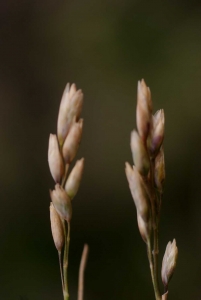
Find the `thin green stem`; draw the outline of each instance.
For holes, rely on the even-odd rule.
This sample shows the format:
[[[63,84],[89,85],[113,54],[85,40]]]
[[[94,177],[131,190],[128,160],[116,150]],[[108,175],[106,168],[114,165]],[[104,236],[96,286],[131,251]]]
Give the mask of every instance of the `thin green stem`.
[[[151,274],[151,275],[153,286],[155,286],[154,281],[155,283],[154,276],[154,269],[152,259],[152,252],[150,240],[148,240],[147,247],[147,252],[149,263]],[[154,290],[155,292],[155,287]]]
[[[161,193],[157,193],[155,190],[156,207],[155,205],[155,220],[154,237],[154,251],[153,251],[155,275],[157,280],[157,285],[159,288],[158,275],[158,264],[159,246],[159,231],[160,213],[161,207],[162,197]]]
[[[64,267],[66,259],[66,254],[65,256],[67,244],[66,241],[67,240],[66,237],[67,236],[66,227],[65,220],[63,220],[63,228],[64,230],[65,242],[63,256],[63,270],[64,286],[64,293],[63,291],[64,300],[68,300],[68,296],[66,283],[65,276],[65,269]]]
[[[68,281],[67,273],[68,269],[68,257],[70,238],[70,223],[68,223],[68,227],[66,231],[66,225],[65,220],[62,220],[63,224],[64,233],[65,239],[65,243],[63,255],[63,294],[64,300],[69,300]],[[65,163],[64,159],[63,159],[65,167],[64,175],[63,175],[61,183],[61,186],[64,188],[67,178],[67,175],[69,166],[70,165]],[[62,146],[60,150],[61,152],[62,150]]]
[[[64,222],[65,234],[65,246],[64,250],[63,265],[64,285],[65,291],[64,300],[68,300],[69,298],[68,281],[68,257],[69,253],[70,237],[70,222],[67,222],[67,232],[66,229],[66,225]]]
[[[156,300],[161,300],[161,296],[158,288],[157,281],[154,270],[154,266],[152,258],[152,252],[150,240],[149,239],[147,246],[147,251],[148,257],[150,268],[152,281],[154,289],[155,296]]]
[[[153,236],[153,258],[154,278],[154,288],[156,299],[159,300],[161,299],[160,288],[159,290],[158,273],[158,256],[159,252],[158,237],[159,218],[158,203],[159,205],[158,201],[157,196],[154,185],[154,176],[155,162],[153,158],[151,158],[150,161],[151,165],[150,172],[150,180],[152,192],[151,199],[152,216]]]
[[[60,272],[62,285],[63,296],[65,291],[64,288],[64,282],[63,277],[62,264],[61,255],[61,251],[58,251],[59,260]]]
[[[154,268],[154,275],[156,282],[157,293],[160,295],[160,300],[161,298],[160,292],[159,290],[158,273],[158,256],[159,252],[158,241],[158,227],[156,223],[156,228],[154,230],[154,248],[153,252]]]

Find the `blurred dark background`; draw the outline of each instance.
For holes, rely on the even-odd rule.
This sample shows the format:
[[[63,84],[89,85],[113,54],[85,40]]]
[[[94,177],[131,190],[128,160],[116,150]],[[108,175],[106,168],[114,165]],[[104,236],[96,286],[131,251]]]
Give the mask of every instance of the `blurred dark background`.
[[[137,80],[144,78],[151,88],[155,109],[164,108],[166,117],[165,155],[167,176],[162,211],[160,234],[160,263],[168,240],[176,238],[179,250],[179,257],[176,272],[170,285],[170,299],[201,299],[201,100],[201,2],[182,0],[162,1],[124,0],[42,0],[1,0],[0,6],[0,189],[0,300],[58,300],[62,298],[58,259],[51,235],[49,217],[49,189],[54,186],[47,163],[47,150],[49,133],[55,133],[59,104],[66,82],[75,82],[85,93],[83,116],[85,121],[83,139],[77,157],[86,159],[84,176],[80,190],[73,202],[73,213],[69,271],[71,300],[77,299],[77,275],[83,245],[86,241],[91,249],[86,273],[85,300],[117,299],[154,299],[146,253],[145,245],[138,232],[135,209],[124,173],[125,160],[132,161],[129,144],[130,132],[135,126],[135,113]]]

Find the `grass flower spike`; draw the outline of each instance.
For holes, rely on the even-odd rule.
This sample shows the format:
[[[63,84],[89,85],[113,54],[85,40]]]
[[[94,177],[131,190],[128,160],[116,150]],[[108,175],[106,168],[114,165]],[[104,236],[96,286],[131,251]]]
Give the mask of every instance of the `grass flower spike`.
[[[164,130],[165,118],[163,109],[159,110],[152,116],[152,112],[153,107],[150,90],[146,85],[145,80],[138,81],[137,103],[136,112],[136,120],[138,132],[134,129],[131,134],[131,142],[130,142],[134,165],[133,168],[126,162],[126,174],[130,189],[137,211],[137,220],[140,233],[146,244],[153,286],[156,300],[167,300],[169,294],[168,291],[168,283],[175,269],[178,252],[175,240],[167,246],[163,261],[162,272],[162,278],[165,288],[165,294],[162,296],[159,285],[158,266],[159,240],[158,236],[161,204],[163,192],[163,185],[165,178],[165,168],[163,142],[164,138]]]
[[[80,185],[84,167],[84,159],[78,160],[69,175],[68,174],[69,167],[76,155],[78,150],[82,135],[83,121],[80,117],[83,101],[83,94],[81,90],[77,90],[75,84],[67,84],[62,97],[60,105],[57,126],[57,135],[51,134],[49,139],[48,158],[49,167],[53,178],[56,183],[54,191],[50,191],[51,202],[50,207],[50,217],[52,234],[55,245],[58,252],[63,294],[63,300],[69,300],[68,275],[68,259],[70,240],[70,224],[72,217],[72,205],[71,201],[77,193]],[[84,255],[82,259],[82,265],[86,263],[88,248],[89,247],[85,246]],[[83,297],[83,289],[79,290],[79,297]],[[83,282],[83,278],[78,281]],[[82,272],[82,277],[84,273]]]

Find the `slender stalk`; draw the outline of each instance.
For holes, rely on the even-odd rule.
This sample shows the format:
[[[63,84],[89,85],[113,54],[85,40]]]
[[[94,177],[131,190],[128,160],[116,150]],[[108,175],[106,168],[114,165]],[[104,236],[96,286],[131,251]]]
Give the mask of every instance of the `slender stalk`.
[[[147,251],[148,257],[150,268],[152,281],[154,289],[155,296],[156,300],[161,300],[161,296],[158,288],[156,276],[155,275],[153,262],[152,257],[152,252],[150,240],[149,239],[147,246]]]
[[[147,252],[149,263],[151,274],[151,275],[153,286],[155,286],[154,281],[155,283],[154,276],[154,269],[152,259],[152,253],[150,240],[149,239],[147,246]],[[154,290],[155,292],[155,287]]]
[[[64,283],[65,292],[64,299],[64,300],[68,300],[69,299],[68,282],[68,273],[67,275],[68,269],[68,257],[69,253],[70,235],[70,222],[67,222],[68,227],[66,232],[66,225],[64,222],[65,234],[65,246],[64,250],[63,265]]]
[[[83,249],[80,265],[79,271],[78,288],[78,300],[83,300],[84,296],[84,274],[86,266],[88,255],[89,248],[87,244],[85,244]]]
[[[159,292],[158,272],[158,256],[159,252],[158,245],[158,227],[156,224],[156,228],[154,230],[154,248],[153,252],[154,268],[154,275],[156,283],[156,287],[158,292],[157,292],[159,295],[161,300],[160,290]]]
[[[64,219],[63,221],[64,234],[65,238],[65,243],[63,255],[63,286],[64,286],[63,290],[63,294],[64,300],[68,300],[69,299],[68,282],[67,272],[68,270],[68,254],[69,250],[70,234],[70,229],[69,225],[66,231],[66,224]],[[67,163],[65,166],[65,171],[62,179],[61,186],[64,188],[67,177],[67,174],[69,166]]]
[[[150,161],[151,165],[150,172],[150,180],[152,192],[151,203],[152,212],[153,228],[153,258],[154,278],[154,289],[156,297],[156,299],[161,299],[160,288],[159,290],[158,273],[158,259],[159,249],[158,240],[159,214],[158,207],[159,205],[156,192],[154,186],[154,173],[155,163],[153,158],[151,158]]]
[[[63,277],[62,264],[61,255],[61,251],[58,251],[59,260],[60,272],[62,284],[62,288],[63,294],[63,296],[65,291],[64,288],[64,282]]]

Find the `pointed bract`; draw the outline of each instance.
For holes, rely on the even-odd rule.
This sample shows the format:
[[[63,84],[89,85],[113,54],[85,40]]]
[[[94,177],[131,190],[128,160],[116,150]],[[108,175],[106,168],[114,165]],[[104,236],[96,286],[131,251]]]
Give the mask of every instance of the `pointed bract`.
[[[150,150],[152,154],[157,154],[157,153],[163,143],[164,137],[165,118],[165,117],[163,108],[161,109],[156,112],[153,117],[153,127],[151,133],[151,139]]]
[[[145,143],[150,132],[152,125],[152,105],[151,94],[150,90],[146,85],[145,81],[143,79],[142,81],[138,81],[137,101],[136,114],[136,119],[137,127],[139,134],[143,141]]]
[[[178,254],[178,249],[176,245],[176,240],[174,239],[172,243],[170,241],[167,245],[165,253],[163,258],[161,274],[163,283],[166,289],[167,289],[168,285],[170,280],[173,275],[176,265]]]
[[[72,208],[71,201],[65,190],[58,184],[55,185],[55,190],[49,192],[55,209],[60,216],[62,218],[68,222],[70,222],[72,215]]]
[[[150,166],[150,162],[147,151],[141,138],[138,134],[136,130],[133,130],[131,133],[131,140],[130,145],[131,143],[131,148],[133,159],[135,166],[139,172],[141,174],[145,176],[149,172]]]
[[[160,193],[162,194],[163,192],[163,184],[165,180],[165,168],[164,151],[162,146],[161,148],[155,159],[155,164],[154,177],[155,185]]]
[[[70,174],[67,180],[65,187],[65,189],[68,195],[71,199],[72,200],[75,196],[76,195],[79,188],[82,177],[84,166],[84,158],[78,160],[75,165]]]
[[[75,94],[77,90],[76,85],[74,82],[70,87],[69,90],[69,98],[70,98]]]
[[[65,162],[69,164],[74,158],[76,154],[81,140],[83,124],[83,119],[80,119],[79,122],[77,122],[73,123],[70,129],[70,131],[65,140],[62,151]]]
[[[57,249],[60,253],[63,247],[65,238],[64,235],[64,231],[62,221],[59,215],[55,209],[52,203],[50,203],[50,218],[52,234],[56,249]]]
[[[137,217],[138,227],[142,238],[146,244],[147,244],[150,238],[151,234],[152,226],[151,224],[151,220],[150,220],[147,222],[144,221],[138,213],[137,212]]]
[[[146,191],[145,186],[141,177],[139,173],[135,167],[132,168],[127,162],[125,170],[129,185],[130,190],[135,204],[136,206],[137,212],[143,220],[147,223],[148,223],[151,216],[151,212],[150,205],[149,197]]]
[[[71,85],[67,84],[62,97],[60,105],[58,117],[57,128],[58,139],[61,146],[62,146],[65,139],[68,133],[73,122],[78,121],[79,119],[82,108],[83,100],[83,94],[81,90],[76,90],[76,88],[75,83]]]
[[[51,174],[56,183],[58,183],[60,182],[64,172],[64,167],[63,162],[59,148],[58,141],[56,135],[50,134],[49,140],[48,155],[48,161]]]

